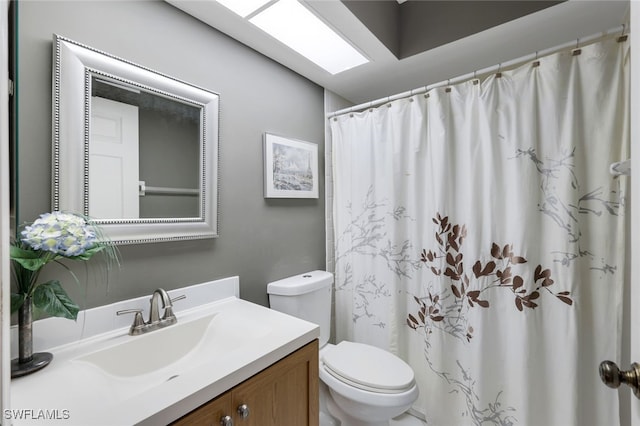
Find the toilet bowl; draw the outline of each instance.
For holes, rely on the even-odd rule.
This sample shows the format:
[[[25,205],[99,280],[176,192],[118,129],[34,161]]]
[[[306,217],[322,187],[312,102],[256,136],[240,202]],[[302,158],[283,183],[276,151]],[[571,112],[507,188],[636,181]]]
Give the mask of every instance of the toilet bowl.
[[[369,345],[344,341],[336,345],[325,345],[320,352],[320,365],[319,372],[321,381],[328,386],[332,404],[327,405],[328,412],[341,421],[341,426],[389,426],[389,420],[405,412],[417,398],[419,393],[412,370],[408,365],[391,353]]]
[[[332,274],[325,271],[314,271],[270,283],[267,287],[271,308],[320,325],[320,339],[319,374],[322,386],[327,386],[328,396],[321,390],[321,419],[326,412],[339,421],[341,426],[389,426],[389,420],[405,412],[418,397],[419,392],[412,368],[395,355],[376,347],[360,343],[343,341],[335,345],[328,344],[328,332],[330,325],[331,294]]]

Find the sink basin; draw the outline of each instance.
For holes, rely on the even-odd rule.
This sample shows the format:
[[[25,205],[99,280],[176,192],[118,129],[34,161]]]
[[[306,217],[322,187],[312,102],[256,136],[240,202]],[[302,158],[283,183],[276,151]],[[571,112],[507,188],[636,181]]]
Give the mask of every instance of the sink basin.
[[[204,338],[206,332],[216,315],[212,315],[183,324],[180,323],[139,336],[132,336],[130,341],[92,353],[77,359],[94,365],[106,372],[115,376],[128,377],[146,374],[172,364],[181,359],[198,346]]]
[[[75,361],[91,364],[109,375],[124,378],[131,378],[151,373],[157,373],[168,367],[172,367],[172,373],[178,374],[187,368],[191,368],[225,354],[229,353],[256,338],[267,333],[269,328],[261,324],[253,324],[230,312],[216,313],[189,321],[185,321],[138,336],[128,336],[124,342],[78,357]]]

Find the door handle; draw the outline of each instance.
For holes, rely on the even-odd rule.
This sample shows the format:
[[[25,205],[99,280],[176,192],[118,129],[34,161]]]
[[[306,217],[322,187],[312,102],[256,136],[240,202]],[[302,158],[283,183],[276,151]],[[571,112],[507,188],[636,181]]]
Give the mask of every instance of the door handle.
[[[635,396],[640,399],[640,364],[636,363],[631,363],[631,369],[627,371],[620,371],[616,363],[609,361],[602,361],[599,367],[599,375],[604,384],[612,388],[618,388],[621,384],[625,384],[631,387]]]

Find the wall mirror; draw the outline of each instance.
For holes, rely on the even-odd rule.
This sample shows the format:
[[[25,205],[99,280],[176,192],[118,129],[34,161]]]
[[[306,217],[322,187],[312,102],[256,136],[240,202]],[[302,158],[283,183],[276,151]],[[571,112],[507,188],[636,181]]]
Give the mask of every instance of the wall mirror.
[[[218,153],[218,129],[219,95],[63,37],[54,34],[52,210],[79,212],[90,217],[104,229],[106,236],[118,244],[127,244],[217,237]]]

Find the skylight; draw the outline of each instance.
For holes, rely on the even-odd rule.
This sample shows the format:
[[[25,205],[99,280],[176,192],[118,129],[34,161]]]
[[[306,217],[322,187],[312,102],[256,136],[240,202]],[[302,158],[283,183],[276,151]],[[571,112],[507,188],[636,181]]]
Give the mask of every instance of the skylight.
[[[368,62],[368,59],[364,56],[353,46],[297,0],[280,0],[259,11],[269,0],[216,0],[241,16],[246,17],[257,11],[249,20],[253,24],[287,46],[332,74],[336,74]]]

